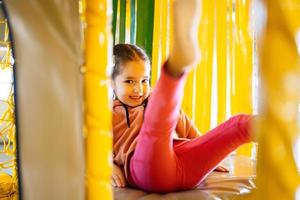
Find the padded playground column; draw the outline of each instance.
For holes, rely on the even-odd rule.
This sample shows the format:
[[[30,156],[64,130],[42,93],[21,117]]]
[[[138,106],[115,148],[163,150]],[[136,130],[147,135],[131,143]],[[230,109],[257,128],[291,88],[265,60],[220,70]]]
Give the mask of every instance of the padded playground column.
[[[159,78],[161,66],[166,59],[169,52],[170,41],[170,37],[168,37],[170,34],[170,16],[171,6],[168,7],[170,4],[169,0],[164,0],[166,1],[157,1],[154,6],[154,17],[153,32],[152,53],[152,59],[151,80],[151,86],[154,87],[158,78]]]
[[[232,62],[230,70],[231,78],[231,114],[234,115],[241,113],[252,114],[253,112],[252,92],[253,64],[253,44],[252,31],[250,25],[250,12],[251,4],[252,0],[236,0],[234,7],[234,19],[231,18],[231,22],[233,26],[232,33],[233,33],[232,48],[232,52],[234,56],[230,62]],[[237,154],[239,155],[252,156],[252,148],[254,147],[253,143],[249,143],[244,145],[237,149]]]
[[[112,54],[112,51],[109,51],[109,45],[108,41],[112,41],[110,30],[111,11],[111,7],[108,0],[86,0],[86,22],[87,26],[85,30],[85,55],[86,61],[85,84],[85,114],[86,136],[86,150],[87,184],[86,189],[87,193],[86,200],[98,200],[103,199],[108,200],[112,199],[111,177],[112,171],[112,136],[111,132],[112,120],[111,107],[108,92],[108,77],[106,72],[108,61]]]
[[[258,158],[257,183],[258,189],[257,199],[295,199],[296,191],[300,185],[300,179],[295,162],[293,154],[293,146],[299,132],[298,115],[298,111],[300,91],[300,61],[295,38],[300,26],[300,13],[299,0],[288,0],[284,1],[278,0],[265,0],[267,15],[267,20],[260,53],[262,83],[263,91],[261,91],[262,99],[262,106],[260,120],[258,127],[258,141],[259,145],[258,152]]]
[[[211,120],[211,108],[212,78],[212,67],[213,63],[214,41],[215,43],[214,34],[214,28],[215,4],[208,0],[202,0],[202,9],[199,27],[198,34],[199,45],[201,49],[201,56],[200,62],[196,69],[196,77],[195,84],[197,87],[196,94],[196,98],[195,111],[196,109],[195,118],[195,123],[201,132],[205,133],[206,131],[210,130]]]
[[[82,58],[78,1],[74,0],[54,1],[50,0],[39,1],[41,0],[22,1],[10,0],[4,2],[8,11],[13,40],[16,74],[16,95],[18,146],[20,163],[21,197],[26,200],[67,200],[81,200],[85,198],[84,189],[84,153],[82,131],[82,100],[80,67]]]

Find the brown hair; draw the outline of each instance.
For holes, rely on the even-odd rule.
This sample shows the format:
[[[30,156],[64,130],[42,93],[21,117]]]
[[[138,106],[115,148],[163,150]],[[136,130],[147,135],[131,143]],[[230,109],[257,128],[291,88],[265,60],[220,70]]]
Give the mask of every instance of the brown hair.
[[[150,61],[147,55],[143,49],[135,45],[129,44],[116,44],[113,49],[114,61],[114,65],[113,67],[111,76],[112,80],[114,80],[116,76],[120,74],[122,69],[121,70],[121,65],[127,62],[132,61],[136,61],[141,60],[149,63],[150,65]]]

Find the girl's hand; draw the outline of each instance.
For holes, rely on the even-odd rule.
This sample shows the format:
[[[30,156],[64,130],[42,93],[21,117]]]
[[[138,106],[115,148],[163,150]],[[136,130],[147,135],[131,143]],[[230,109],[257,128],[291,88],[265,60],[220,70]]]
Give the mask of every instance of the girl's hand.
[[[228,173],[229,171],[229,169],[223,165],[219,165],[218,167],[214,169],[214,171],[221,172],[223,172]]]
[[[117,165],[113,164],[113,171],[111,180],[112,182],[111,184],[115,187],[125,187],[127,184],[124,174],[122,171]]]

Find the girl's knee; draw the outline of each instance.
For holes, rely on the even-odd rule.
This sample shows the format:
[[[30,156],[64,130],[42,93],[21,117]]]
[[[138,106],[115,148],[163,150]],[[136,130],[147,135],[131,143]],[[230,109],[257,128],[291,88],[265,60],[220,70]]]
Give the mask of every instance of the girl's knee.
[[[253,115],[245,114],[238,114],[233,116],[229,119],[231,119],[237,121],[239,123],[245,123],[251,121],[251,120],[253,117]]]
[[[253,119],[254,116],[253,115],[243,114],[239,114],[230,118],[237,127],[242,135],[243,135],[248,142],[252,139],[251,136],[250,132],[251,126]]]

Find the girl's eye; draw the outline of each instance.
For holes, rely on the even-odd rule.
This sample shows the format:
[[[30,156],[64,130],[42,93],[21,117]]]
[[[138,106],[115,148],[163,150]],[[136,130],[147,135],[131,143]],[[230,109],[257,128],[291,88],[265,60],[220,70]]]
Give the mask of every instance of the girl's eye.
[[[125,80],[124,82],[129,84],[133,84],[135,82],[132,80]]]
[[[141,82],[144,83],[148,83],[149,81],[149,79],[145,79]]]

